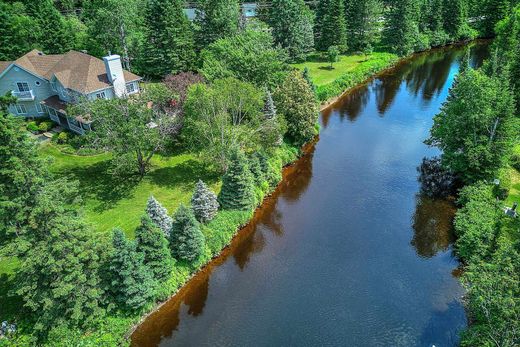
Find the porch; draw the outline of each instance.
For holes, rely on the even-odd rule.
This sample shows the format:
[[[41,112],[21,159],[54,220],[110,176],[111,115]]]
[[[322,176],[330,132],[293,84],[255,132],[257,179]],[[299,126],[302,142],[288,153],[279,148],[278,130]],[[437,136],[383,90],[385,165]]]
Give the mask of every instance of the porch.
[[[69,129],[75,133],[83,135],[88,131],[92,130],[91,124],[92,120],[87,117],[83,117],[79,116],[73,118],[68,116],[66,111],[67,105],[66,103],[60,100],[58,96],[52,96],[41,102],[43,109],[49,116],[51,120],[60,125],[64,127]]]

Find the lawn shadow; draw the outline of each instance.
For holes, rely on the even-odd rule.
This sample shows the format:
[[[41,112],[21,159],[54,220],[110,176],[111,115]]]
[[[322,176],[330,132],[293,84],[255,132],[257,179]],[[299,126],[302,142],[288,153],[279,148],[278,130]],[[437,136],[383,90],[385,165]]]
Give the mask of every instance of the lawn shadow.
[[[181,163],[174,166],[161,168],[154,170],[148,174],[148,178],[153,184],[170,189],[177,187],[181,187],[187,190],[193,190],[195,184],[199,179],[203,180],[206,184],[211,185],[217,182],[219,178],[219,174],[214,170],[210,169],[208,165],[192,159]]]
[[[74,179],[79,181],[79,193],[85,199],[93,199],[99,202],[93,211],[97,212],[101,212],[112,206],[120,200],[132,197],[134,189],[140,182],[140,177],[136,175],[118,176],[111,174],[111,164],[110,160],[106,160],[89,166],[83,167],[71,168],[64,174]]]
[[[326,66],[321,66],[317,69],[324,70],[326,70],[331,71],[335,69],[334,67]]]

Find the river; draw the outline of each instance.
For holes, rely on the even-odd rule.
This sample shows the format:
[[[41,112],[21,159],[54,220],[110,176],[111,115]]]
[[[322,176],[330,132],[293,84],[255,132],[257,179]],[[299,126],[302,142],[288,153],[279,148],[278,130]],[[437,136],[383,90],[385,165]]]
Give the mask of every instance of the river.
[[[468,324],[461,298],[464,293],[456,277],[459,264],[452,251],[453,239],[451,225],[455,209],[450,201],[432,200],[418,195],[417,168],[423,157],[437,155],[438,151],[424,145],[434,116],[445,101],[467,47],[451,47],[418,55],[400,64],[394,69],[355,89],[322,113],[320,138],[297,163],[285,171],[284,180],[276,191],[257,212],[253,222],[243,230],[224,253],[190,281],[178,294],[149,317],[132,335],[132,346],[436,346],[457,346],[459,333]],[[471,46],[471,65],[480,65],[489,52],[486,43]]]

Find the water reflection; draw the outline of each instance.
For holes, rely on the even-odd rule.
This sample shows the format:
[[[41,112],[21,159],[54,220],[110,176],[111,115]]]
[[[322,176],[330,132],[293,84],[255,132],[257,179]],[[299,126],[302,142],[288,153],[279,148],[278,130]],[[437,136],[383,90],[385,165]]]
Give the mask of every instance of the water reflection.
[[[339,109],[339,114],[342,121],[346,117],[353,123],[361,113],[362,113],[370,99],[370,94],[368,91],[368,85],[364,84],[354,89],[346,95],[344,99],[345,101]]]
[[[454,205],[451,201],[440,199],[431,199],[423,195],[419,195],[416,200],[416,209],[413,218],[413,225],[414,235],[411,243],[414,247],[418,255],[425,258],[429,258],[435,256],[438,252],[447,250],[454,240],[452,229],[452,224],[456,209]]]
[[[376,80],[373,87],[375,94],[377,109],[380,116],[384,115],[393,103],[402,82],[400,77],[392,74],[386,74],[384,78]]]

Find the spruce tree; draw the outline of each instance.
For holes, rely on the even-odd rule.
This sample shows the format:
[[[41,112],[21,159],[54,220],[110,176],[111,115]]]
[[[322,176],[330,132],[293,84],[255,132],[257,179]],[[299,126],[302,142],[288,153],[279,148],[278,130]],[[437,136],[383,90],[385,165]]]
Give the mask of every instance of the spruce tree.
[[[223,177],[223,183],[221,191],[218,198],[223,209],[230,210],[248,210],[252,208],[255,202],[254,187],[254,181],[249,168],[246,156],[239,150],[235,150],[230,157],[229,165],[226,172]]]
[[[197,26],[197,48],[200,50],[219,39],[237,34],[239,30],[240,7],[237,0],[202,0],[202,3],[198,6],[195,22]]]
[[[167,210],[151,195],[147,203],[146,212],[151,219],[164,233],[168,238],[172,223],[172,218],[168,214]]]
[[[467,0],[444,0],[443,8],[444,14],[444,28],[446,32],[451,38],[453,40],[465,39],[472,38],[471,30],[468,24],[469,19],[468,16],[468,5]]]
[[[420,7],[419,6],[419,0],[392,0],[391,3],[384,35],[386,44],[391,48],[391,50],[401,55],[406,55],[413,52],[419,36],[419,31],[418,24]]]
[[[288,53],[291,60],[296,61],[302,61],[306,59],[308,53],[312,51],[314,47],[313,20],[313,13],[307,6],[303,0],[273,0],[270,7],[268,23],[272,28],[273,37],[276,43],[281,45]]]
[[[154,279],[155,279],[161,282],[167,280],[171,273],[174,262],[173,261],[169,247],[168,241],[165,237],[163,231],[152,221],[148,215],[144,215],[141,220],[141,225],[136,230],[137,251],[143,253],[144,257],[144,264],[152,271]]]
[[[212,192],[202,180],[199,180],[196,185],[194,193],[191,199],[191,203],[194,214],[197,220],[201,223],[206,223],[212,220],[215,216],[218,210],[219,206],[216,194]]]
[[[267,120],[274,119],[276,116],[276,107],[273,100],[271,92],[268,90],[266,90],[266,95],[265,100],[264,109],[263,109],[265,117]]]
[[[380,30],[381,26],[380,22],[380,18],[382,14],[383,5],[381,0],[348,0],[346,4],[347,28],[350,40],[349,44],[351,51],[366,51],[367,48],[374,47],[378,40],[380,35]]]
[[[315,37],[316,48],[321,51],[326,51],[331,46],[337,46],[341,52],[345,52],[347,49],[347,26],[345,16],[345,5],[344,0],[320,0],[318,3],[316,12]]]
[[[170,248],[175,259],[190,262],[196,261],[204,253],[205,238],[194,215],[192,210],[181,204],[173,216],[173,222],[170,234]]]
[[[260,153],[256,152],[248,158],[249,168],[253,176],[256,185],[259,186],[264,182],[265,178],[265,173],[262,165]]]
[[[127,311],[134,312],[138,311],[143,308],[146,304],[152,300],[155,294],[155,283],[149,268],[144,265],[144,254],[137,251],[136,242],[127,239],[124,234],[119,228],[113,231],[113,249],[109,265],[110,276],[109,279],[109,285],[111,293],[115,301],[120,308]]]
[[[179,0],[149,0],[146,5],[145,14],[145,42],[143,46],[141,66],[141,70],[148,75],[157,78],[162,77],[168,74],[174,74],[192,69],[195,60],[194,41],[191,23],[183,12],[183,1]]]

